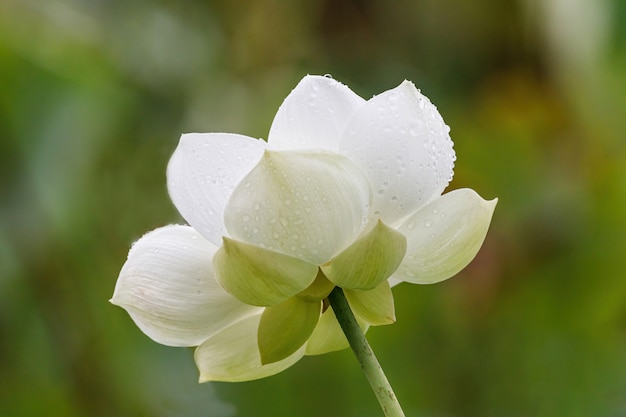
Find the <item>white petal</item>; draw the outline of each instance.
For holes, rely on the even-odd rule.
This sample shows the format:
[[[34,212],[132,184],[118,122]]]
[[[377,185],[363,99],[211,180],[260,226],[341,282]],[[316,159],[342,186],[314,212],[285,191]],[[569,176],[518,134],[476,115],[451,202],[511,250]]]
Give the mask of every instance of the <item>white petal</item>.
[[[194,355],[196,364],[200,372],[200,382],[217,381],[236,382],[253,380],[263,378],[278,373],[291,366],[301,358],[304,354],[305,347],[300,348],[297,352],[282,360],[270,364],[262,365],[257,340],[257,331],[261,315],[259,314],[248,318],[236,323],[210,338],[197,348]]]
[[[220,245],[222,236],[226,234],[223,221],[224,208],[234,188],[249,171],[258,163],[266,146],[265,142],[240,135],[220,133],[186,134],[181,137],[180,142],[170,160],[167,170],[167,184],[170,195],[176,207],[186,221],[210,241],[216,245]]]
[[[335,152],[338,148],[340,139],[349,118],[365,101],[346,86],[329,77],[315,76],[306,76],[287,97],[279,109],[274,119],[268,138],[268,142],[277,149],[291,150],[302,149],[322,149]]]
[[[219,330],[260,310],[242,303],[222,289],[214,277],[212,265],[212,258],[217,248],[188,226],[169,225],[155,230],[145,235],[133,245],[120,273],[111,302],[126,309],[139,328],[147,335],[158,343],[171,346],[196,346]]]
[[[350,121],[340,147],[341,152],[359,165],[369,178],[373,189],[373,215],[379,213],[382,220],[392,225],[435,197],[440,195],[452,178],[455,155],[448,128],[434,105],[414,87],[412,83],[405,81],[400,86],[374,97],[361,107]]]
[[[225,216],[226,227],[231,236],[235,239],[286,254],[318,265],[322,264],[351,243],[366,225],[370,196],[369,184],[359,169],[346,158],[340,155],[327,152],[276,152],[266,151],[261,161],[237,187],[227,205]]]
[[[472,189],[459,189],[446,194],[426,205],[413,214],[397,229],[407,237],[407,250],[406,255],[398,270],[394,273],[393,278],[408,282],[424,284],[439,282],[451,277],[463,269],[474,257],[480,248],[487,232],[497,200],[485,201]]]

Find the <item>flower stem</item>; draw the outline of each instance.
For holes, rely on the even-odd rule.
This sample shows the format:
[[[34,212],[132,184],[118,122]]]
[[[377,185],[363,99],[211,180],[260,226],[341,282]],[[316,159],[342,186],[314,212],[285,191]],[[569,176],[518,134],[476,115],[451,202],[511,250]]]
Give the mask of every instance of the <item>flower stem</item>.
[[[362,369],[386,417],[403,417],[405,416],[389,382],[384,373],[364,334],[358,324],[341,288],[335,287],[328,297],[329,302],[342,329],[347,338],[352,349],[359,362]]]

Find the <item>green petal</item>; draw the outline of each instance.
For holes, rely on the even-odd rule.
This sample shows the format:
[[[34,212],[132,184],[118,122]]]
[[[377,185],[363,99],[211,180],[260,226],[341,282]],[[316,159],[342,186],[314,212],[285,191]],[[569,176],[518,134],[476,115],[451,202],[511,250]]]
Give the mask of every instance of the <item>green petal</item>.
[[[388,281],[384,281],[374,289],[365,291],[353,290],[344,290],[344,293],[355,315],[371,325],[383,325],[395,323],[395,312],[393,295]]]
[[[309,303],[297,297],[293,297],[278,305],[266,308],[261,317],[258,332],[258,343],[262,364],[270,364],[286,358],[298,350],[307,340],[315,328],[321,313],[321,302]]]
[[[405,257],[393,278],[403,281],[422,284],[436,283],[451,277],[463,269],[474,257],[480,248],[485,237],[498,199],[488,201],[484,200],[472,189],[459,189],[450,192],[432,201],[407,218],[398,230],[407,236],[407,252]]]
[[[224,329],[201,344],[195,351],[194,358],[200,373],[200,382],[217,381],[233,382],[248,381],[263,378],[280,372],[297,362],[304,355],[304,348],[300,349],[289,357],[271,364],[262,365],[257,342],[257,331],[261,314],[257,314],[240,321]]]
[[[306,346],[305,355],[318,355],[345,349],[350,346],[337,320],[332,307],[329,306],[325,312],[321,316],[315,329],[309,338]],[[358,324],[365,333],[369,327],[365,322],[358,317],[356,317]]]
[[[310,303],[315,302],[321,301],[327,297],[333,289],[334,289],[335,285],[327,279],[321,270],[318,270],[317,276],[313,283],[307,288],[303,291],[297,294],[297,297],[301,298],[301,299]]]
[[[361,237],[329,262],[321,266],[322,271],[334,284],[343,288],[365,290],[372,289],[388,278],[399,266],[406,252],[406,238],[402,234],[387,226],[380,219],[369,232]]]
[[[249,305],[264,306],[277,305],[305,289],[314,281],[318,270],[317,266],[293,257],[256,246],[237,241],[224,237],[223,244],[214,256],[213,263],[217,278],[224,289],[241,301]]]

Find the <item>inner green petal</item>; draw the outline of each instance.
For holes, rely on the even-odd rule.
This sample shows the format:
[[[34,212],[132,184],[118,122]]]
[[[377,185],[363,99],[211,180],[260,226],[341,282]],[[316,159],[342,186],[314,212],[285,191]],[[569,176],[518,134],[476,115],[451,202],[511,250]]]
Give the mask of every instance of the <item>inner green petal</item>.
[[[258,343],[262,364],[274,363],[283,359],[297,351],[308,339],[317,325],[321,312],[321,302],[309,303],[297,297],[293,297],[278,305],[266,308],[261,317],[258,330]]]
[[[318,270],[316,278],[310,286],[303,291],[297,294],[298,297],[305,301],[310,302],[318,302],[324,300],[330,293],[334,289],[335,285],[327,279],[321,270]]]
[[[357,290],[345,290],[344,293],[355,315],[371,325],[383,325],[395,323],[395,312],[393,295],[388,281],[384,281],[374,289],[365,291]]]
[[[318,355],[345,349],[349,347],[348,341],[337,320],[332,307],[328,307],[321,316],[317,325],[307,342],[306,351],[306,355]],[[363,331],[366,333],[369,327],[367,323],[362,320],[359,316],[355,316],[356,320]]]
[[[223,288],[244,303],[259,306],[272,306],[280,303],[309,287],[317,275],[318,267],[300,259],[253,245],[226,238],[223,238],[223,244],[212,259],[217,278]]]
[[[389,227],[379,220],[373,228],[326,264],[321,266],[321,270],[334,284],[343,288],[365,290],[372,289],[388,278],[399,266],[406,252],[406,239],[404,235]]]

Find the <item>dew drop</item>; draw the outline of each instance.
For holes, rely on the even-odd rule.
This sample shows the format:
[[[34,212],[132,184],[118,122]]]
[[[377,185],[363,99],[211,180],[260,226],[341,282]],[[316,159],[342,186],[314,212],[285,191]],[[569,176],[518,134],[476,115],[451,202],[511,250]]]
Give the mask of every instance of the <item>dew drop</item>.
[[[431,227],[432,223],[431,221],[426,221],[424,224],[424,226],[428,228]]]
[[[250,216],[248,215],[244,215],[243,214],[242,219],[244,222],[248,222],[250,220]]]

